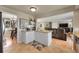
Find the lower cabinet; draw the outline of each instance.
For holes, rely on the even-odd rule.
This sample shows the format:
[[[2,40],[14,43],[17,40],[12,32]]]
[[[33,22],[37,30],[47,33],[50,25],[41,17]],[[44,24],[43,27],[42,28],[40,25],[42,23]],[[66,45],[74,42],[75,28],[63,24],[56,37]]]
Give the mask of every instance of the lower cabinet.
[[[34,31],[28,31],[30,32],[26,32],[26,36],[25,43],[29,43],[33,41],[34,39]]]
[[[19,37],[21,38],[19,38],[22,43],[26,43],[27,44],[35,40],[35,41],[39,41],[38,42],[47,46],[49,46],[51,44],[52,36],[52,32],[43,32],[31,31],[21,31],[21,33]]]
[[[51,43],[52,37],[52,33],[50,32],[36,32],[36,38],[35,36],[36,40],[37,41],[47,46],[49,46]]]

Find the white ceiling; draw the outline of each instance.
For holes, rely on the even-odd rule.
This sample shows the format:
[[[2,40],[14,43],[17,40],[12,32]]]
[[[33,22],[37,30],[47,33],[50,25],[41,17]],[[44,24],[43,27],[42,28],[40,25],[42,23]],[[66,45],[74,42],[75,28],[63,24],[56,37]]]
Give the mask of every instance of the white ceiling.
[[[25,13],[33,15],[33,16],[38,18],[52,15],[56,12],[54,11],[59,11],[63,9],[67,8],[71,9],[69,8],[73,6],[71,5],[35,5],[34,8],[35,6],[38,10],[36,12],[32,12],[28,9],[32,6],[30,5],[4,5],[4,7],[6,7],[20,11]]]
[[[64,22],[63,21],[65,22],[72,21],[73,17],[73,12],[67,12],[69,13],[65,13],[57,15],[46,17],[42,18],[38,18],[37,21],[38,22],[62,22],[60,21]]]

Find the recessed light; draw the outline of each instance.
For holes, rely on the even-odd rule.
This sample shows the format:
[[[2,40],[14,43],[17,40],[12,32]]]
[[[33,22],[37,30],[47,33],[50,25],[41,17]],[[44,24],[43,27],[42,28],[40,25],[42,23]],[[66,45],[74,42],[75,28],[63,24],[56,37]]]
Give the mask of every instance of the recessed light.
[[[37,8],[33,7],[30,7],[30,11],[34,12],[38,9]]]

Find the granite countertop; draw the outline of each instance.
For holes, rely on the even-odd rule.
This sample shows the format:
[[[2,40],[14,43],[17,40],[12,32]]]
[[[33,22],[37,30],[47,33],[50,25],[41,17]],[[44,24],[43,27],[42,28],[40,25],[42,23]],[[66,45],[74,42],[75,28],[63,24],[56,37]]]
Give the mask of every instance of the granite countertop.
[[[36,32],[47,33],[51,32],[53,31],[42,30],[40,31],[34,31]],[[23,32],[35,32],[32,30],[28,30],[30,31],[24,30],[20,30]]]
[[[37,32],[48,33],[53,31],[44,30],[40,30],[42,31],[35,31]]]

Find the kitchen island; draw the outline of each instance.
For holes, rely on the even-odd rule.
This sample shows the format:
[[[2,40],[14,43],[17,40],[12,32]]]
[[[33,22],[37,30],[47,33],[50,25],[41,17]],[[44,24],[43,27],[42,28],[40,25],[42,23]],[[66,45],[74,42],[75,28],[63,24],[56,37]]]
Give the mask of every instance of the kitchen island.
[[[48,31],[36,31],[35,34],[35,40],[47,46],[49,46],[51,44],[52,38],[52,32]]]
[[[52,32],[48,31],[29,31],[21,30],[20,32],[19,41],[23,43],[27,44],[35,40],[36,41],[47,46],[49,46],[51,44],[52,38]],[[17,41],[18,41],[18,40],[17,39]]]

